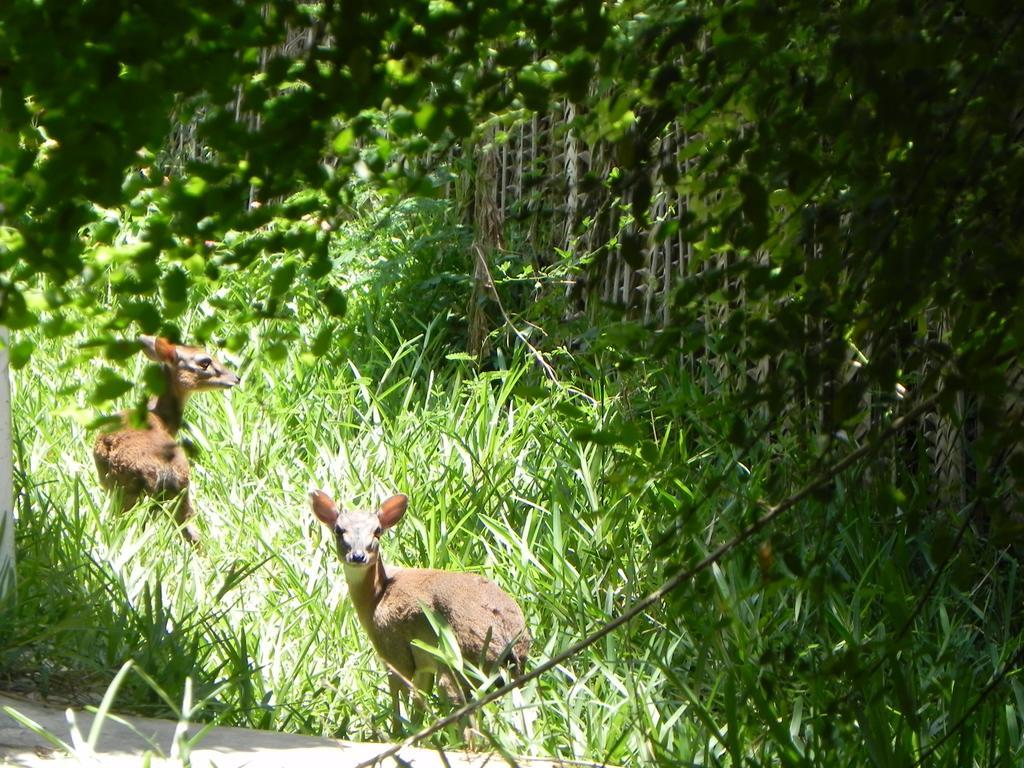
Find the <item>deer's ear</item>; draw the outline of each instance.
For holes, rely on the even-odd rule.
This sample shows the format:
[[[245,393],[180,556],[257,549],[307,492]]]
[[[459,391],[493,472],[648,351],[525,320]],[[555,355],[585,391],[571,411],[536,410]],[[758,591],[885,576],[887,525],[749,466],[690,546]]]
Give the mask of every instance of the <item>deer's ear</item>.
[[[167,339],[163,337],[157,337],[155,341],[155,350],[159,361],[174,364],[177,360],[178,355],[175,345]]]
[[[384,501],[378,511],[378,519],[382,527],[386,529],[391,527],[398,523],[406,511],[408,506],[408,497],[403,494],[396,494]]]
[[[177,359],[177,350],[174,344],[165,338],[144,335],[139,337],[139,342],[142,347],[143,352],[153,361],[163,363],[174,363]]]
[[[339,515],[339,512],[335,503],[327,494],[320,490],[315,490],[310,493],[311,504],[313,512],[320,522],[329,528],[333,528]]]

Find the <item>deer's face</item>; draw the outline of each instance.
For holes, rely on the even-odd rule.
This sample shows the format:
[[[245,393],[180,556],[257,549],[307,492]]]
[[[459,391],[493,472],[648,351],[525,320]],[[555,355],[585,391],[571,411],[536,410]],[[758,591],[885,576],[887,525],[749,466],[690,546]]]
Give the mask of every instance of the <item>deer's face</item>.
[[[379,539],[384,530],[397,523],[406,510],[408,499],[403,495],[391,496],[376,513],[340,510],[330,497],[322,491],[315,491],[310,494],[314,514],[334,535],[337,554],[342,562],[347,566],[362,567],[374,565],[379,557]]]
[[[174,344],[162,337],[140,336],[139,341],[145,354],[151,359],[164,365],[171,375],[171,384],[183,400],[193,392],[218,389],[228,389],[240,383],[240,377],[201,347]]]
[[[178,386],[183,392],[194,392],[215,389],[230,389],[240,382],[239,376],[207,352],[201,348],[176,345],[175,374]]]
[[[339,514],[332,528],[335,538],[336,550],[339,557],[346,566],[371,566],[377,561],[379,549],[379,538],[384,530],[375,514],[360,512],[346,512]]]

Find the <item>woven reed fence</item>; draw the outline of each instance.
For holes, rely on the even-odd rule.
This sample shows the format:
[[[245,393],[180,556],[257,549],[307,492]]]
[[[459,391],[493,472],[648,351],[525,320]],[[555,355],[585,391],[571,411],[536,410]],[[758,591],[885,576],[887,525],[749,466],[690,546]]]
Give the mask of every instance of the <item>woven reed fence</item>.
[[[463,172],[458,182],[448,186],[448,194],[456,199],[473,231],[473,297],[468,308],[471,352],[483,351],[494,317],[480,308],[496,295],[488,264],[509,241],[521,244],[539,268],[568,263],[569,278],[560,282],[567,315],[580,316],[596,305],[619,307],[625,315],[658,329],[671,323],[671,297],[675,288],[700,271],[725,267],[728,254],[698,258],[693,243],[683,238],[682,229],[660,241],[650,236],[660,222],[681,217],[692,205],[687,195],[663,183],[657,170],[663,163],[677,163],[682,173],[689,173],[693,159],[678,160],[689,143],[702,141],[700,135],[688,135],[677,125],[669,127],[654,143],[648,164],[653,192],[650,229],[639,233],[606,182],[615,164],[612,148],[605,143],[588,144],[571,129],[578,107],[566,102],[542,114],[533,114],[502,123],[500,133],[492,124],[477,141],[435,158],[440,164],[459,158]],[[931,412],[903,436],[889,459],[902,462],[907,456],[926,457],[935,505],[955,515],[971,500],[979,469],[972,464],[972,443],[978,436],[971,401],[960,395],[952,416]],[[776,362],[766,357],[737,370],[733,361],[712,356],[704,361],[714,374],[706,379],[708,388],[737,385],[746,378],[763,383]],[[177,124],[165,149],[170,170],[206,154],[195,129],[198,116]],[[314,42],[312,29],[294,29],[284,45],[264,52],[263,65],[275,56],[298,57]],[[1024,412],[1024,365],[1011,371],[1011,397],[1007,405],[1007,417],[1019,420]],[[721,302],[702,319],[710,334],[724,326],[735,307]],[[869,391],[864,397],[863,408],[870,416],[851,438],[858,440],[882,414]],[[623,258],[622,241],[640,237],[640,263]],[[946,318],[936,316],[930,323],[929,336],[941,340],[947,331]],[[244,113],[239,93],[235,118],[258,129],[260,116]],[[794,404],[804,413],[820,412],[815,393],[807,393],[807,402]],[[851,349],[850,365],[842,376],[856,375],[856,353]],[[1019,494],[1010,493],[1006,503],[1011,506],[1021,501]],[[587,267],[575,267],[583,256],[592,256]]]
[[[698,258],[693,245],[682,236],[683,226],[661,241],[650,235],[664,220],[679,219],[691,208],[687,195],[660,181],[659,164],[676,162],[685,175],[694,160],[677,160],[691,141],[701,141],[700,135],[689,136],[677,125],[671,126],[655,141],[649,164],[652,195],[651,225],[645,233],[635,231],[624,206],[602,182],[613,170],[613,150],[605,144],[589,145],[571,130],[577,107],[567,103],[547,113],[516,121],[506,132],[507,139],[494,147],[484,141],[474,147],[479,162],[473,185],[491,185],[490,190],[466,189],[476,200],[489,195],[486,228],[474,218],[477,248],[487,251],[480,234],[495,231],[494,215],[500,216],[499,237],[489,244],[493,253],[502,248],[510,230],[515,230],[539,268],[563,258],[571,265],[587,254],[600,254],[571,276],[565,289],[566,314],[575,315],[597,305],[618,307],[624,315],[656,329],[670,324],[672,291],[700,271],[727,267],[728,254]],[[936,509],[956,517],[973,501],[979,471],[1004,471],[1008,455],[986,469],[975,466],[972,447],[979,434],[973,403],[961,393],[951,414],[929,412],[901,437],[888,457],[890,461],[923,462],[931,481],[930,494]],[[713,356],[704,359],[712,374],[705,379],[707,388],[738,386],[745,380],[764,382],[777,362],[766,357],[737,368],[735,361]],[[1024,411],[1024,365],[1011,370],[1011,396],[1006,403],[1007,418],[1019,422]],[[718,303],[702,319],[710,334],[723,327],[744,298],[741,290],[735,303]],[[868,391],[861,405],[868,417],[849,438],[859,440],[884,414],[882,403]],[[1001,510],[985,510],[1023,521],[1015,515],[1021,496],[1012,490],[1005,492]],[[640,264],[623,256],[621,243],[628,237],[642,237]],[[929,321],[928,336],[939,341],[947,337],[948,319],[937,314]],[[812,391],[796,409],[825,419]],[[851,349],[849,363],[841,377],[856,375],[858,351]],[[900,397],[915,395],[900,387]],[[824,383],[825,390],[842,382]]]

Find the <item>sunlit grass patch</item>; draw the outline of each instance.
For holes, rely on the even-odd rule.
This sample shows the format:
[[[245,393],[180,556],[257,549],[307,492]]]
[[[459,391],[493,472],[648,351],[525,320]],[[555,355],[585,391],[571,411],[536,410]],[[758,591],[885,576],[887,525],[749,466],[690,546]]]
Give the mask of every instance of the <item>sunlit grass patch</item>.
[[[0,629],[0,685],[95,703],[126,660],[150,677],[126,676],[115,705],[139,713],[168,715],[192,684],[198,719],[363,740],[389,739],[391,713],[385,672],[356,619],[332,545],[308,510],[307,493],[323,487],[345,505],[371,507],[396,491],[410,495],[410,511],[385,546],[388,563],[472,571],[487,575],[520,601],[533,637],[533,663],[550,658],[625,610],[681,564],[694,562],[742,527],[781,474],[804,471],[785,462],[785,446],[760,446],[741,458],[716,439],[717,407],[691,393],[690,420],[659,420],[630,412],[640,387],[623,396],[583,375],[554,384],[539,374],[531,357],[510,351],[502,368],[483,370],[449,349],[440,317],[407,338],[386,327],[317,358],[298,348],[269,354],[276,336],[259,327],[227,358],[244,379],[232,392],[199,394],[188,403],[183,439],[191,446],[193,495],[204,546],[200,552],[183,546],[166,509],[150,501],[123,515],[99,487],[92,462],[87,356],[69,356],[65,343],[42,339],[30,366],[14,379],[18,486],[19,608]],[[859,493],[855,475],[836,484],[834,495],[804,504],[753,547],[744,547],[629,624],[483,713],[482,726],[507,750],[631,764],[830,764],[835,753],[872,749],[877,764],[897,764],[922,754],[1010,658],[1019,636],[1019,563],[1010,555],[980,548],[948,569],[927,538],[943,521],[926,521],[913,531],[899,514],[887,516]],[[962,746],[947,742],[943,752],[982,766],[990,755],[1016,756],[1021,750],[1019,691],[1014,679],[1008,695],[980,710]],[[636,427],[634,440],[610,439],[626,417],[650,418],[649,434]],[[433,743],[454,745],[462,732],[450,728]],[[424,718],[446,712],[444,702],[430,700]],[[141,382],[141,355],[124,372]],[[643,389],[658,395],[659,381],[641,379]],[[140,388],[113,407],[137,403]]]

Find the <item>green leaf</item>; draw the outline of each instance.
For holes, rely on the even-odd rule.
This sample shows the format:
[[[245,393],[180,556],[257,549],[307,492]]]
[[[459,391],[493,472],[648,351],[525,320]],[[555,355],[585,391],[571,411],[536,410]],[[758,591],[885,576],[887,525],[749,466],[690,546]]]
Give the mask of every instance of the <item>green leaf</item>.
[[[529,109],[540,112],[547,109],[549,98],[549,88],[537,74],[521,72],[516,80],[517,87],[522,96],[524,105]]]
[[[571,403],[563,401],[554,406],[556,411],[572,419],[581,421],[587,417],[583,410]]]
[[[311,353],[318,357],[322,356],[328,352],[335,334],[336,328],[334,323],[328,322],[323,325],[315,336],[310,348]]]
[[[448,112],[448,126],[454,136],[458,138],[465,138],[471,135],[473,130],[473,121],[468,111],[463,107],[453,107]]]
[[[272,298],[281,298],[287,293],[295,279],[298,270],[298,266],[294,260],[288,260],[274,270],[271,277],[270,292]]]
[[[659,223],[654,235],[654,240],[658,243],[662,243],[673,237],[678,233],[680,226],[680,221],[677,219],[668,219]]]
[[[29,339],[20,339],[11,345],[9,349],[9,363],[11,368],[15,370],[21,369],[28,363],[35,348],[35,342]]]
[[[639,428],[633,423],[626,422],[614,428],[600,429],[595,429],[580,427],[572,430],[571,435],[575,440],[607,446],[616,445],[624,445],[631,446],[639,441],[641,434]]]
[[[159,311],[152,302],[145,301],[133,301],[122,304],[122,312],[124,316],[137,322],[139,326],[144,333],[156,333],[161,325],[162,319]]]
[[[353,143],[355,137],[355,133],[351,127],[346,127],[336,136],[332,143],[332,149],[337,154],[343,154]]]
[[[287,358],[289,348],[283,341],[275,341],[263,346],[263,353],[272,361],[281,361]]]
[[[34,326],[38,321],[37,315],[29,309],[22,292],[13,287],[4,286],[4,291],[3,295],[5,300],[0,306],[0,321],[11,330],[18,330]]]
[[[534,48],[525,41],[516,41],[515,43],[502,48],[497,53],[495,57],[495,63],[500,66],[507,67],[511,69],[519,69],[531,62],[535,52]]]
[[[206,180],[197,176],[193,176],[186,181],[182,188],[184,195],[193,198],[198,198],[203,196],[206,191],[208,184]]]
[[[104,355],[107,359],[117,361],[127,359],[134,356],[139,353],[139,344],[136,340],[118,339],[119,340],[108,341],[103,345]]]
[[[146,366],[143,375],[143,380],[146,391],[156,394],[163,393],[167,385],[167,376],[161,364],[154,363]]]
[[[439,139],[445,127],[444,113],[434,105],[428,102],[423,104],[414,116],[414,122],[418,130],[425,134],[427,138],[433,141]]]
[[[98,405],[119,397],[132,390],[133,385],[122,377],[109,367],[101,367],[97,376],[95,384],[89,397],[89,404]]]
[[[747,174],[741,177],[739,181],[739,188],[743,198],[743,210],[749,219],[758,226],[764,226],[767,220],[767,212],[768,196],[764,187],[758,179],[751,175]]]
[[[413,133],[416,127],[415,116],[409,111],[405,109],[397,109],[390,117],[392,131],[398,136],[407,136]]]
[[[631,231],[623,233],[621,240],[621,256],[632,269],[641,269],[644,264],[643,241],[638,233]]]
[[[334,286],[329,286],[320,292],[319,297],[320,300],[327,310],[329,314],[335,317],[340,317],[344,316],[347,310],[347,299],[344,293]]]
[[[513,393],[516,397],[530,402],[534,402],[544,400],[550,395],[550,391],[543,386],[520,383],[514,388]]]
[[[161,293],[165,301],[169,303],[183,303],[187,301],[188,297],[189,278],[186,272],[179,266],[174,266],[165,274],[161,283]]]

